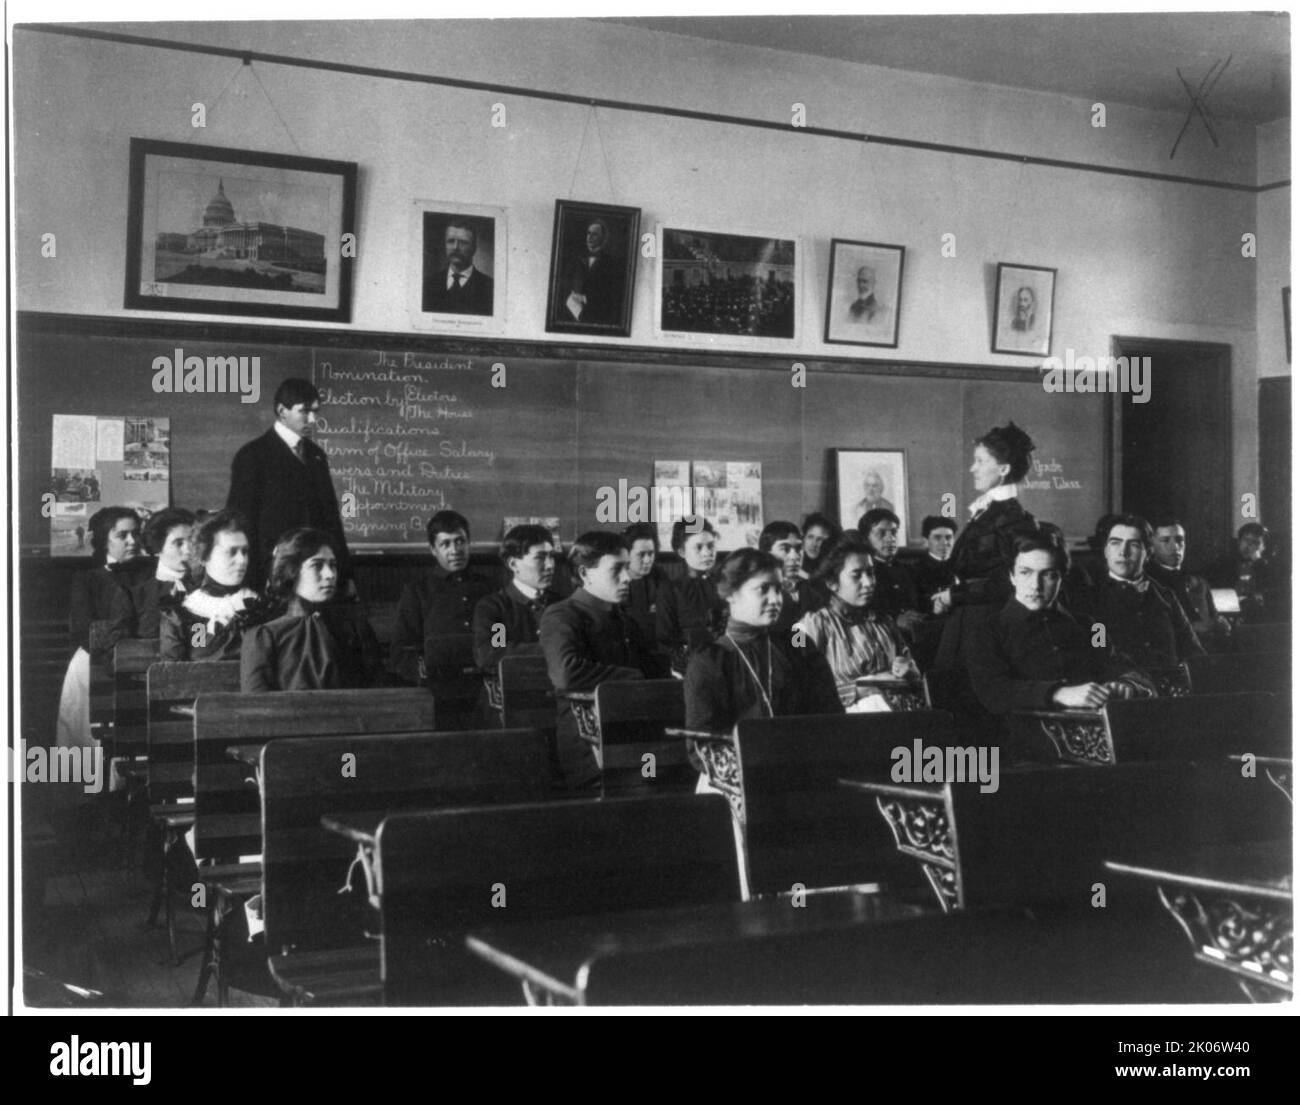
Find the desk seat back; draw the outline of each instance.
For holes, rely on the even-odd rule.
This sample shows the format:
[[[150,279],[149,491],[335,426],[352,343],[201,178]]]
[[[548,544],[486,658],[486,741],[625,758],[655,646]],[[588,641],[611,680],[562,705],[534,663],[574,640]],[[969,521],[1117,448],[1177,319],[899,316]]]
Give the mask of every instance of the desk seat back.
[[[1250,653],[1213,654],[1189,657],[1187,662],[1193,695],[1248,693],[1270,693],[1290,695],[1292,682],[1291,659],[1289,652],[1261,652]]]
[[[1199,695],[1168,699],[1117,701],[1106,705],[1105,714],[1117,760],[1121,763],[1175,758],[1217,760],[1224,756],[1245,753],[1269,756],[1288,756],[1291,748],[1291,704],[1288,696],[1273,694]]]
[[[146,676],[147,698],[149,707],[147,732],[149,757],[148,772],[150,801],[169,802],[179,797],[193,795],[194,753],[194,717],[177,715],[173,709],[178,706],[192,707],[200,694],[237,691],[240,684],[239,660],[204,662],[156,661],[149,666]]]
[[[323,815],[375,814],[407,810],[539,802],[545,799],[550,781],[546,741],[535,730],[492,730],[488,731],[289,738],[268,743],[262,753],[261,779],[264,923],[269,954],[295,949],[338,947],[361,943],[365,898],[357,884],[348,895],[339,894],[349,862],[358,846],[321,825]]]
[[[790,892],[796,882],[808,889],[852,885],[912,873],[897,864],[892,839],[870,799],[839,784],[839,779],[890,778],[894,749],[902,747],[911,753],[915,742],[946,747],[958,739],[951,715],[940,711],[745,719],[738,724],[736,737],[742,805],[741,862],[750,896]]]
[[[1265,652],[1281,652],[1289,654],[1291,650],[1292,628],[1289,622],[1275,623],[1239,624],[1234,627],[1231,636],[1231,652],[1251,654]]]
[[[158,638],[144,639],[123,639],[114,647],[112,656],[113,710],[112,753],[116,756],[138,756],[147,753],[147,740],[148,700],[146,686],[146,674],[150,665],[158,659],[159,643]]]
[[[1102,864],[1108,859],[1174,852],[1200,846],[1272,840],[1290,836],[1291,806],[1260,771],[1257,778],[1244,778],[1239,765],[1224,760],[1213,764],[1172,761],[1115,765],[1100,771],[1070,766],[1024,766],[1002,771],[997,792],[985,793],[972,784],[877,787],[889,821],[898,827],[903,850],[925,865],[942,905],[947,909],[1056,902],[1082,911],[1094,908],[1097,882],[1111,888]]]
[[[556,705],[553,688],[547,673],[545,657],[541,655],[507,656],[499,662],[499,675],[502,698],[503,728],[533,728],[552,734],[556,728]]]
[[[478,927],[626,910],[733,901],[738,897],[729,808],[722,796],[674,795],[398,814],[386,819],[378,832],[377,863],[382,891],[382,970],[387,1004],[434,1004],[471,971],[463,946],[463,933]]]
[[[422,731],[434,730],[434,700],[426,689],[382,689],[378,690],[332,690],[254,694],[228,693],[199,695],[195,703],[193,756],[195,786],[196,858],[225,860],[261,851],[261,827],[258,791],[250,782],[247,766],[229,759],[225,751],[231,746],[262,743],[278,737]]]
[[[600,736],[603,793],[608,796],[644,793],[692,792],[698,779],[698,771],[690,764],[684,740],[665,736],[665,728],[683,728],[685,721],[684,684],[680,679],[611,681],[601,684],[595,690],[595,711]]]

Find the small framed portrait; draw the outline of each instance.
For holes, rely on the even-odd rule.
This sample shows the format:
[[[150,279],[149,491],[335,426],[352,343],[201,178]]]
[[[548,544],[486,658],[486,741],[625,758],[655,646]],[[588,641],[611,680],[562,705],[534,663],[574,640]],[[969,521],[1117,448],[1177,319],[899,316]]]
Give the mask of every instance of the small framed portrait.
[[[505,320],[507,237],[506,219],[504,209],[417,199],[413,204],[412,238],[420,247],[412,251],[413,267],[409,282],[411,290],[410,315],[416,328],[446,331],[498,332]]]
[[[133,138],[130,145],[125,308],[349,322],[351,317],[354,216],[357,167],[354,163]]]
[[[899,519],[899,546],[905,547],[908,535],[908,504],[906,458],[904,450],[834,449],[838,521],[846,531],[855,529],[860,518],[870,510],[880,508],[892,511]]]
[[[547,332],[571,333],[627,337],[630,333],[641,212],[639,208],[556,200],[546,325]]]
[[[992,352],[1037,356],[1047,356],[1050,351],[1053,320],[1054,292],[1057,269],[999,263],[997,273]]]
[[[897,348],[898,343],[904,247],[882,244],[832,239],[829,273],[825,341],[831,343]]]
[[[659,331],[676,336],[703,334],[744,339],[792,339],[796,337],[797,290],[800,286],[796,240],[762,235],[728,234],[660,227]]]

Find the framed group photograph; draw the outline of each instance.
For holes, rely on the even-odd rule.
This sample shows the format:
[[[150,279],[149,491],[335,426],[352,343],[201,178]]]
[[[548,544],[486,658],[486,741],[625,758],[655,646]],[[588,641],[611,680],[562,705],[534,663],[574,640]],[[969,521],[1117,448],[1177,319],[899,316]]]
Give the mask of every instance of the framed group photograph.
[[[633,296],[639,243],[640,208],[556,200],[546,324],[548,332],[630,337]]]
[[[898,344],[904,247],[884,244],[832,239],[828,282],[825,342],[897,348]]]
[[[409,280],[411,318],[417,328],[457,331],[498,332],[505,320],[506,292],[507,224],[504,209],[430,200],[417,200],[413,201],[412,238],[420,247],[412,251],[413,267]]]
[[[350,322],[353,267],[355,253],[354,222],[357,165],[353,163],[132,138],[131,142],[125,308]]]
[[[1050,352],[1053,320],[1054,291],[1057,269],[999,263],[997,273],[992,352],[1044,356]]]
[[[892,511],[899,519],[899,548],[905,547],[908,539],[908,510],[906,456],[903,450],[834,449],[838,520],[843,529],[847,531],[855,529],[860,518],[870,510],[880,508]]]
[[[662,227],[660,234],[659,328],[663,332],[793,340],[796,331],[798,274],[796,240],[784,238],[717,233]]]

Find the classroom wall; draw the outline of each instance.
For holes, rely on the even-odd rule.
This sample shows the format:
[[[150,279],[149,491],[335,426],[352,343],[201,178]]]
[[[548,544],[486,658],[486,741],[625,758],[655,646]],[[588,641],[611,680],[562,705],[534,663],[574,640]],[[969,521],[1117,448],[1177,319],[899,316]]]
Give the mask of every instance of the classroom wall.
[[[1286,355],[1281,289],[1291,285],[1291,190],[1289,186],[1259,193],[1257,204],[1259,255],[1257,269],[1257,322],[1259,337],[1258,371],[1260,376],[1289,375],[1291,371]],[[1258,128],[1259,183],[1264,184],[1290,178],[1290,119],[1283,119]]]
[[[1009,261],[1059,268],[1053,353],[1106,354],[1113,334],[1229,343],[1233,348],[1234,483],[1249,490],[1255,477],[1255,381],[1274,351],[1256,337],[1267,330],[1259,264],[1240,257],[1240,233],[1285,210],[1287,190],[1267,193],[1266,214],[1252,193],[1107,176],[750,129],[255,63],[261,86],[238,61],[17,31],[14,52],[17,307],[26,310],[151,317],[122,309],[128,139],[134,136],[353,160],[361,164],[354,328],[410,332],[406,292],[411,200],[421,198],[505,206],[510,222],[507,337],[545,340],[543,316],[555,198],[639,205],[644,224],[798,236],[804,244],[803,304],[791,356],[857,354],[822,341],[826,270],[832,236],[899,244],[908,248],[898,351],[863,350],[864,358],[1036,367],[1034,359],[989,353],[995,263]],[[1191,127],[1174,162],[1167,155],[1182,116],[1107,104],[1107,126],[1095,129],[1088,101],[583,21],[502,21],[121,25],[131,33],[786,121],[798,101],[815,125],[1254,184],[1261,176],[1255,127],[1223,125],[1218,149]],[[689,348],[654,333],[652,262],[640,262],[631,342]],[[40,257],[40,235],[58,233],[58,258]],[[191,104],[208,105],[208,128],[191,129]],[[488,125],[496,102],[506,103],[507,127]],[[956,257],[939,255],[944,233],[956,235]]]

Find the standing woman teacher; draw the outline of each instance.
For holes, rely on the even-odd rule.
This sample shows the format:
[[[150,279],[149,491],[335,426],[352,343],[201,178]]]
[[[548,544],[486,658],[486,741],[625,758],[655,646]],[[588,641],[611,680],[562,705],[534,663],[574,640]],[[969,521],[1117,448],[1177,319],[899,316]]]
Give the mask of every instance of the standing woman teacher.
[[[933,595],[933,613],[948,616],[934,666],[951,670],[961,667],[961,643],[973,626],[1002,607],[1013,592],[1010,581],[1016,538],[1034,532],[1035,521],[1018,500],[1018,486],[1028,473],[1034,444],[1028,435],[1011,420],[1004,426],[993,428],[975,442],[971,471],[978,496],[969,506],[970,520],[955,541],[950,559],[955,580],[951,587]]]

